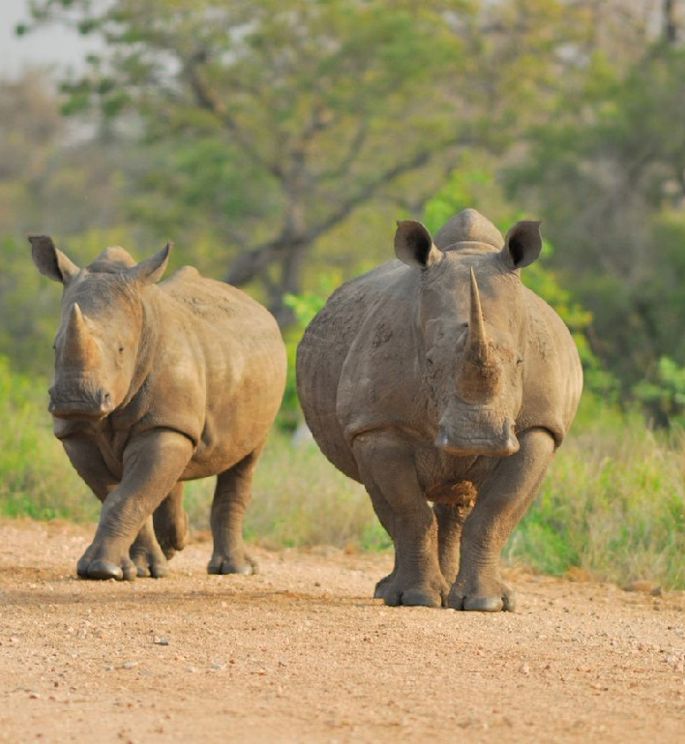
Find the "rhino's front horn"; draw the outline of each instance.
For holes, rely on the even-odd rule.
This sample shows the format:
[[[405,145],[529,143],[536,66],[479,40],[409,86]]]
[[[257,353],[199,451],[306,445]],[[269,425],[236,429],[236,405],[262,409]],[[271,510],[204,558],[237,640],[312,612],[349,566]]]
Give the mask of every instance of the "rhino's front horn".
[[[69,361],[74,362],[79,362],[83,364],[94,360],[93,358],[96,351],[96,345],[91,335],[82,312],[78,303],[74,303],[69,313],[65,336],[64,354]]]
[[[473,267],[470,270],[470,319],[468,335],[465,352],[465,359],[469,362],[481,365],[485,365],[489,359],[488,341],[486,333],[480,300],[480,294]]]

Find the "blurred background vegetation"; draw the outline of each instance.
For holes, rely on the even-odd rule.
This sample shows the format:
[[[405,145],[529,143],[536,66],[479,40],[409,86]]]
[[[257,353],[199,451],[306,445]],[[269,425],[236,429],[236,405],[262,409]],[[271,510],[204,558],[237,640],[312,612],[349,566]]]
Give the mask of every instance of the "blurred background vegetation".
[[[306,323],[339,283],[391,257],[395,219],[420,218],[433,230],[466,205],[477,208],[504,229],[522,216],[543,219],[544,258],[524,272],[524,280],[557,309],[577,338],[586,373],[586,395],[574,433],[560,452],[539,500],[509,544],[508,557],[557,573],[575,565],[619,581],[647,577],[685,588],[684,550],[685,301],[685,0],[146,0],[30,0],[18,36],[65,25],[93,42],[81,65],[71,70],[32,68],[0,80],[0,403],[5,427],[0,432],[0,510],[6,514],[91,519],[97,511],[50,435],[44,404],[59,303],[59,289],[38,276],[30,260],[26,232],[49,233],[72,258],[85,264],[107,245],[122,244],[140,258],[174,240],[173,267],[191,262],[208,275],[237,284],[267,304],[281,322],[291,358]],[[311,445],[294,445],[289,436],[300,420],[292,371],[279,425],[260,469],[249,529],[252,536],[279,545],[330,543],[368,548],[388,545],[361,490],[332,470]],[[203,523],[209,491],[193,484],[188,500],[196,525]]]

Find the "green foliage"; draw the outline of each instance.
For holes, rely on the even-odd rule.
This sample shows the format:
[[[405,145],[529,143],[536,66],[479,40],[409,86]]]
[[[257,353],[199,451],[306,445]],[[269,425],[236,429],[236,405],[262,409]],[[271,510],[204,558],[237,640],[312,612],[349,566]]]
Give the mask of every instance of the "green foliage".
[[[685,489],[683,484],[682,461],[685,443],[681,435],[668,440],[646,430],[641,415],[621,414],[588,397],[584,402],[575,431],[564,444],[555,459],[537,500],[512,537],[504,553],[510,561],[525,563],[543,572],[561,574],[573,567],[583,568],[594,576],[623,584],[635,579],[650,579],[672,588],[685,588],[685,564],[682,559],[685,548]]]
[[[620,69],[595,56],[584,85],[576,90],[573,101],[560,101],[556,121],[529,130],[529,154],[507,170],[508,195],[517,203],[528,202],[543,214],[556,250],[550,262],[563,281],[571,285],[577,301],[592,313],[592,349],[603,365],[619,380],[625,398],[662,355],[672,357],[677,364],[685,364],[685,345],[681,328],[685,302],[682,248],[685,237],[685,133],[673,123],[685,117],[685,48],[657,43],[641,51],[634,63]]]
[[[668,357],[661,357],[651,374],[634,386],[633,391],[634,398],[643,406],[646,417],[658,427],[665,428],[675,425],[685,429],[685,369]]]
[[[47,384],[44,380],[24,376],[12,371],[6,359],[0,356],[0,418],[3,422],[0,432],[0,514],[7,516],[27,516],[38,519],[70,518],[79,521],[95,519],[100,505],[71,467],[60,445],[52,434],[50,417],[46,410]]]

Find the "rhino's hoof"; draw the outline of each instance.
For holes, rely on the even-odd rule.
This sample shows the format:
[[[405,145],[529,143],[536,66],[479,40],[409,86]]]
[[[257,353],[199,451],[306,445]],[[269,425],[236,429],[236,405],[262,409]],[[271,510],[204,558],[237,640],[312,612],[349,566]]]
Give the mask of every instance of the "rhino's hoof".
[[[395,571],[380,580],[376,583],[374,590],[374,599],[384,599],[388,584],[392,582],[395,576]]]
[[[147,563],[134,560],[134,563],[136,567],[136,573],[137,577],[142,578],[150,577],[155,578],[162,578],[168,575],[168,568],[165,561],[164,563],[158,562]]]
[[[171,559],[177,551],[183,550],[187,543],[189,534],[189,519],[187,513],[183,511],[174,521],[167,519],[166,515],[155,512],[153,517],[154,521],[154,528],[158,542],[163,553],[167,559]]]
[[[446,593],[446,586],[436,587],[428,585],[403,586],[397,579],[396,575],[391,574],[380,581],[376,586],[374,593],[374,598],[381,598],[387,606],[412,606],[439,607],[443,606]]]
[[[512,593],[501,596],[454,596],[450,597],[449,605],[452,609],[467,611],[488,612],[511,611],[515,611],[515,595]]]
[[[130,557],[135,567],[137,577],[142,578],[148,577],[157,578],[165,577],[168,573],[168,566],[167,561],[160,549],[144,549],[138,548],[130,550]]]
[[[135,576],[135,570],[130,570],[126,566],[126,570],[112,562],[104,560],[94,560],[86,563],[79,562],[77,568],[77,572],[80,577],[93,580],[106,580],[110,579],[123,580],[132,580]]]
[[[207,572],[211,575],[227,575],[231,574],[244,575],[252,575],[258,573],[258,566],[256,562],[250,558],[246,557],[244,561],[238,561],[225,558],[213,558],[207,566]]]

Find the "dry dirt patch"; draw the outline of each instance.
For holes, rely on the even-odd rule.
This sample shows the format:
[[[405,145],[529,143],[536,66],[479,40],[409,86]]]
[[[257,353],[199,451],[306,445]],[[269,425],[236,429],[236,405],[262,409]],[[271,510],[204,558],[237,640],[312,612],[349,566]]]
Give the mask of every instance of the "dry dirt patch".
[[[685,594],[626,592],[607,584],[565,581],[520,573],[510,576],[518,588],[520,612],[490,615],[418,608],[387,608],[370,598],[375,581],[390,569],[389,555],[345,555],[334,550],[269,552],[256,550],[262,573],[253,577],[207,577],[208,544],[195,543],[173,559],[169,578],[128,583],[77,581],[74,564],[91,531],[67,525],[3,521],[0,525],[0,741],[119,741],[376,742],[403,740],[529,742],[536,741],[685,741]]]

